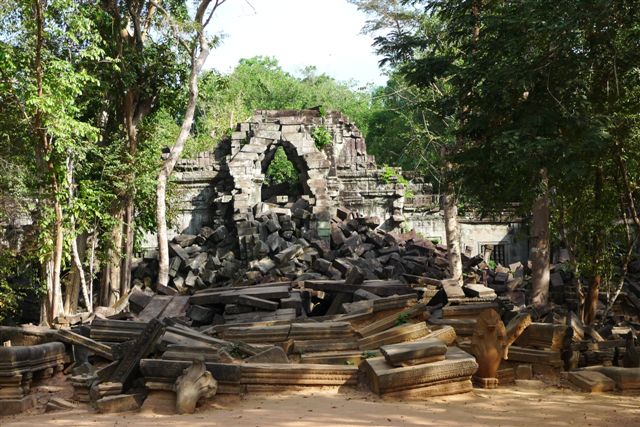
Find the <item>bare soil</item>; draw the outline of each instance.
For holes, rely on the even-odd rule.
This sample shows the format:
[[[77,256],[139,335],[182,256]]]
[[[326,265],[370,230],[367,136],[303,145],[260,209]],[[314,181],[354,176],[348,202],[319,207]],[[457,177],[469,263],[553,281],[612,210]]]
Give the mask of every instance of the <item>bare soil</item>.
[[[436,397],[423,401],[397,401],[385,400],[366,392],[355,390],[318,389],[295,392],[264,394],[251,394],[245,397],[219,396],[199,407],[195,414],[179,416],[173,413],[174,395],[167,392],[153,392],[138,413],[97,414],[87,405],[79,405],[78,409],[65,412],[43,413],[47,395],[68,396],[68,388],[60,384],[64,390],[48,389],[38,391],[40,406],[25,414],[0,419],[1,427],[74,426],[110,427],[143,426],[162,427],[237,426],[274,427],[349,426],[506,426],[526,427],[559,426],[612,426],[621,427],[640,426],[640,396],[628,396],[617,394],[586,394],[564,388],[537,386],[508,386],[495,390],[475,390],[464,395]]]

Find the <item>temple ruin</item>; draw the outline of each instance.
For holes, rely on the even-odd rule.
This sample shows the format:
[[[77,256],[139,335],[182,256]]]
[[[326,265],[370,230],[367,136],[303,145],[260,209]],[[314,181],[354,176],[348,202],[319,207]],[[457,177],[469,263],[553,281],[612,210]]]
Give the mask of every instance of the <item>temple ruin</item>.
[[[301,198],[308,203],[313,214],[310,220],[310,231],[317,236],[328,236],[329,223],[338,208],[346,208],[363,216],[380,218],[383,230],[414,230],[426,238],[439,242],[445,242],[444,224],[439,206],[439,197],[422,177],[405,172],[411,178],[407,188],[389,173],[390,168],[377,165],[374,156],[368,154],[364,138],[357,126],[341,113],[333,111],[322,114],[317,110],[258,110],[252,119],[238,124],[231,136],[220,142],[214,150],[198,154],[196,158],[182,159],[177,165],[174,178],[179,188],[177,204],[178,217],[174,233],[195,233],[204,225],[215,228],[223,224],[238,234],[238,247],[245,259],[253,258],[245,250],[252,245],[255,230],[246,224],[258,213],[270,209],[289,209],[295,201],[295,196],[282,195],[264,200],[263,188],[267,169],[278,148],[282,147],[298,172]],[[494,258],[503,265],[527,259],[528,241],[518,220],[485,220],[474,217],[460,216],[461,245],[469,257],[481,253],[486,245],[494,245]],[[325,129],[332,137],[332,142],[321,149],[316,146],[312,133],[319,128]],[[149,246],[154,246],[154,239],[148,239]]]

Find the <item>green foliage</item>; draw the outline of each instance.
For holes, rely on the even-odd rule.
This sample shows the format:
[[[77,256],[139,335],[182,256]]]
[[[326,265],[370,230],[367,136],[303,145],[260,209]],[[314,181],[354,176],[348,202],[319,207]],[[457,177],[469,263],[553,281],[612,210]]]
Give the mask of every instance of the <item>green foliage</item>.
[[[156,229],[156,217],[155,206],[157,173],[162,163],[160,154],[162,150],[174,144],[180,129],[176,119],[165,108],[160,108],[148,117],[142,124],[139,131],[139,144],[134,163],[137,178],[135,183],[136,211],[136,225],[141,236],[145,232],[151,232]],[[175,187],[170,180],[167,191],[169,201],[175,191]],[[169,222],[175,216],[175,212],[167,212]]]
[[[388,165],[384,165],[381,173],[379,177],[382,182],[386,184],[390,183],[394,180],[405,188],[405,198],[414,198],[414,193],[409,187],[410,182],[400,173],[398,173],[398,168],[394,168]]]
[[[20,303],[29,293],[39,295],[42,293],[37,276],[36,260],[27,253],[23,255],[17,255],[12,251],[6,248],[0,248],[0,324],[20,314]]]
[[[376,357],[377,355],[375,352],[368,350],[361,352],[361,357],[365,359],[372,358],[372,357]]]
[[[409,318],[410,320],[410,315],[407,313],[402,313],[398,314],[395,325],[397,326],[400,325],[408,323]]]
[[[200,82],[200,96],[194,133],[194,139],[202,138],[204,148],[208,143],[210,148],[238,122],[250,119],[256,109],[301,109],[318,107],[321,116],[325,115],[327,110],[338,110],[351,118],[366,136],[371,114],[371,91],[367,88],[360,88],[349,82],[339,82],[324,74],[318,74],[315,67],[306,67],[302,72],[302,77],[297,77],[282,70],[276,59],[268,57],[255,57],[248,59],[242,59],[230,75],[223,76],[211,71],[204,73]]]
[[[324,148],[332,143],[333,139],[331,135],[326,128],[322,127],[318,127],[313,130],[312,135],[315,145],[319,150],[323,150]]]
[[[394,108],[382,108],[379,128],[373,125],[372,151],[393,141],[384,130],[394,127],[400,133],[416,124],[423,136],[415,145],[437,177],[439,166],[435,159],[441,152],[454,165],[451,177],[456,180],[470,206],[504,209],[519,201],[520,215],[527,216],[533,203],[541,194],[540,170],[546,170],[551,191],[551,221],[555,243],[568,248],[573,255],[574,271],[588,277],[601,275],[605,281],[619,273],[618,267],[624,263],[623,255],[635,239],[635,232],[626,226],[640,176],[637,168],[640,164],[639,140],[640,82],[637,65],[640,61],[639,2],[575,2],[546,0],[533,2],[483,2],[479,9],[476,3],[462,0],[435,0],[385,4],[376,0],[351,0],[362,9],[375,15],[368,28],[387,31],[376,39],[377,50],[395,70],[387,89],[400,86],[403,90],[382,92],[381,102],[412,114],[399,115]],[[415,93],[413,97],[393,97],[394,93]]]
[[[266,179],[269,185],[287,183],[292,186],[297,184],[299,179],[298,176],[298,172],[292,162],[289,160],[283,147],[279,146],[276,150],[274,157],[267,169],[266,175]]]

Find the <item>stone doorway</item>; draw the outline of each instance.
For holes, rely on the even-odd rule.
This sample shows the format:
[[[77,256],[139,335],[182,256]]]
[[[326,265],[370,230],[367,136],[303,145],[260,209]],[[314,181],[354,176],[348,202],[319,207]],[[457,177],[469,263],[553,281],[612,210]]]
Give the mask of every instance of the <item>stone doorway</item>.
[[[265,177],[261,189],[261,201],[265,203],[282,205],[290,202],[294,202],[303,195],[310,195],[310,190],[307,184],[308,174],[304,167],[292,154],[293,150],[290,146],[288,152],[284,143],[280,142],[272,144],[265,152],[264,157],[261,163],[262,173]]]

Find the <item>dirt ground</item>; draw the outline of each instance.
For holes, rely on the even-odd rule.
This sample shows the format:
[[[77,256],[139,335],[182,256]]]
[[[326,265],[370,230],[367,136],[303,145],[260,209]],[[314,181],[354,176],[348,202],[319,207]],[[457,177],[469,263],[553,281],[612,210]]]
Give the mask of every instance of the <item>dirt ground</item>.
[[[614,426],[619,427],[640,426],[640,396],[626,396],[618,394],[588,394],[555,387],[525,386],[508,386],[495,390],[478,390],[462,395],[431,398],[427,400],[407,402],[383,400],[367,392],[352,390],[319,389],[296,392],[265,394],[252,394],[244,397],[218,396],[200,407],[195,414],[179,416],[172,413],[174,398],[173,393],[155,392],[148,398],[140,412],[117,414],[96,414],[86,405],[80,405],[75,411],[43,413],[47,395],[67,396],[69,389],[62,384],[57,388],[46,388],[38,391],[40,406],[25,414],[0,419],[0,427],[66,426],[119,427],[131,426],[176,427],[223,426],[227,427],[244,426],[260,427],[363,426],[513,426],[521,427],[564,426]]]

